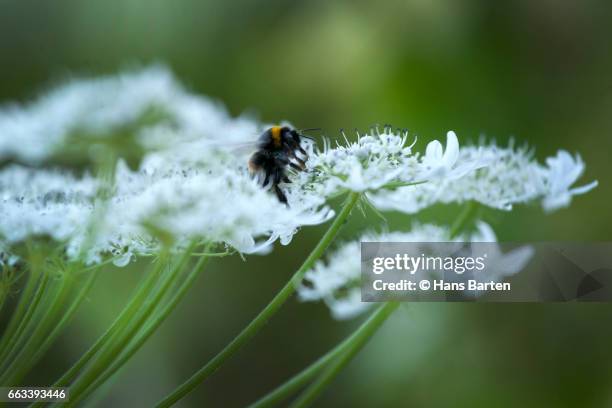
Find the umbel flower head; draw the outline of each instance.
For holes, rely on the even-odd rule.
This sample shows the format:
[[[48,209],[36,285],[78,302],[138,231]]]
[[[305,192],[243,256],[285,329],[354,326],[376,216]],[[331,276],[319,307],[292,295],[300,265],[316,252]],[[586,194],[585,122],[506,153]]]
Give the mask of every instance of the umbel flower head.
[[[303,197],[301,202],[292,202],[290,207],[283,205],[273,196],[263,189],[250,177],[244,168],[232,166],[219,155],[205,165],[190,167],[158,168],[145,166],[135,173],[120,163],[117,172],[117,184],[116,193],[112,198],[98,240],[101,246],[96,252],[103,252],[107,244],[127,252],[142,253],[156,252],[157,242],[147,237],[150,224],[181,241],[196,239],[212,242],[222,242],[241,252],[250,253],[264,250],[277,239],[287,245],[300,226],[318,224],[334,215],[317,197]],[[263,242],[256,242],[257,237],[265,237]]]
[[[596,181],[582,187],[572,189],[571,186],[583,172],[584,165],[578,156],[574,160],[566,151],[560,150],[556,157],[546,159],[546,166],[540,164],[533,158],[533,154],[525,148],[501,147],[492,144],[481,146],[469,146],[458,148],[453,137],[449,137],[447,151],[451,149],[457,153],[442,156],[438,153],[426,154],[422,162],[433,169],[448,169],[448,162],[455,162],[455,171],[445,171],[446,176],[428,178],[427,182],[390,189],[381,189],[369,195],[371,202],[381,210],[393,210],[411,214],[438,203],[462,203],[472,200],[493,208],[504,210],[511,210],[514,204],[540,200],[545,210],[550,211],[569,205],[573,195],[584,194],[598,185]],[[437,146],[433,151],[440,151]],[[433,170],[434,174],[440,170]]]
[[[477,222],[478,229],[476,232],[452,237],[449,228],[428,224],[417,224],[410,232],[393,232],[378,234],[371,233],[363,235],[360,240],[352,241],[343,244],[329,256],[327,262],[318,262],[313,269],[307,272],[303,283],[297,286],[298,297],[303,301],[323,301],[329,308],[333,317],[337,319],[350,319],[369,309],[375,303],[361,302],[361,261],[360,242],[403,242],[418,243],[423,245],[423,252],[427,252],[427,246],[434,242],[455,242],[459,243],[468,242],[484,242],[488,243],[486,248],[488,257],[486,273],[477,278],[483,281],[498,281],[505,277],[510,276],[522,270],[533,255],[533,249],[527,246],[518,248],[504,254],[496,243],[496,237],[491,227],[483,222]]]
[[[393,133],[390,127],[385,127],[382,133],[376,128],[372,129],[371,133],[363,135],[357,134],[357,140],[352,143],[345,138],[346,144],[332,148],[327,141],[321,151],[315,151],[308,165],[311,172],[301,174],[301,178],[297,184],[313,190],[324,196],[330,197],[349,191],[371,194],[381,190],[392,190],[402,186],[418,184],[442,178],[447,179],[456,179],[484,165],[484,161],[477,157],[458,162],[459,146],[458,139],[454,132],[448,132],[446,150],[437,139],[428,144],[424,156],[412,151],[417,139],[408,144],[408,132]]]
[[[540,200],[546,212],[569,205],[572,196],[588,192],[597,185],[596,181],[582,187],[572,188],[573,184],[584,171],[584,165],[579,156],[574,158],[564,151],[559,151],[557,156],[546,160],[547,166],[539,164],[527,148],[501,147],[494,144],[460,147],[456,133],[448,131],[446,148],[437,139],[427,144],[424,155],[413,151],[416,140],[409,144],[407,133],[393,133],[388,127],[381,133],[374,129],[370,134],[358,135],[357,141],[331,147],[327,142],[321,151],[314,151],[308,164],[310,171],[299,175],[296,187],[302,190],[314,191],[325,197],[333,197],[347,191],[364,193],[379,210],[393,210],[412,214],[438,203],[460,203],[472,200],[497,209],[510,210],[514,204]]]
[[[145,149],[173,145],[176,138],[192,140],[205,138],[237,142],[243,142],[257,132],[258,123],[247,118],[231,118],[219,104],[186,91],[166,67],[155,65],[145,69],[128,71],[117,75],[90,79],[75,79],[53,89],[28,105],[11,104],[0,108],[0,160],[13,159],[23,163],[38,164],[70,147],[76,141],[70,138],[76,134],[81,143],[94,142],[120,135],[125,138],[126,130],[130,130],[135,142]]]

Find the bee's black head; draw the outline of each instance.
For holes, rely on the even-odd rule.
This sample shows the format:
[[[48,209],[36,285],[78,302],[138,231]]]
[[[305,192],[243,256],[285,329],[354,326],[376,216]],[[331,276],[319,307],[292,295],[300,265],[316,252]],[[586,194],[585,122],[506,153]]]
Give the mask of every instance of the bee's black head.
[[[301,141],[300,133],[298,131],[287,126],[283,126],[280,131],[282,140],[293,141],[299,145]]]

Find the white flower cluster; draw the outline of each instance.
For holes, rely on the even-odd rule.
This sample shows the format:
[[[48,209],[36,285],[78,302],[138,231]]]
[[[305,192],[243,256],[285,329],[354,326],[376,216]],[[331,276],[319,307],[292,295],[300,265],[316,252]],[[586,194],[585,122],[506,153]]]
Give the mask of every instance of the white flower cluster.
[[[300,226],[326,222],[334,213],[325,206],[325,199],[314,194],[293,192],[288,194],[289,207],[282,204],[253,180],[246,169],[246,151],[230,151],[247,141],[254,142],[262,125],[244,118],[232,119],[218,106],[203,98],[185,92],[166,69],[155,67],[145,70],[97,80],[75,81],[57,89],[29,106],[22,108],[6,108],[0,112],[0,158],[16,158],[19,162],[40,163],[60,150],[70,131],[83,128],[97,135],[111,135],[153,108],[164,110],[166,119],[139,129],[139,138],[148,151],[137,170],[133,171],[119,160],[108,199],[102,201],[97,193],[101,183],[89,175],[77,177],[66,171],[11,165],[0,170],[0,241],[9,246],[23,241],[30,236],[47,236],[64,243],[69,256],[76,257],[85,253],[87,263],[99,262],[106,255],[116,256],[118,265],[124,265],[136,254],[150,254],[159,250],[159,240],[155,235],[163,232],[173,237],[179,246],[193,239],[223,243],[245,253],[265,251],[276,239],[287,245]]]
[[[323,150],[314,154],[308,164],[310,172],[299,174],[298,185],[327,197],[334,196],[346,191],[364,192],[379,210],[394,210],[406,213],[415,213],[437,203],[460,203],[473,200],[494,208],[510,210],[513,204],[542,199],[544,210],[551,211],[568,205],[573,195],[582,194],[595,188],[597,181],[576,189],[571,187],[584,171],[584,165],[579,156],[573,157],[563,150],[559,151],[556,157],[548,158],[545,166],[538,163],[526,149],[510,147],[504,148],[493,145],[460,147],[455,132],[448,132],[446,149],[437,139],[428,144],[423,155],[413,151],[414,143],[407,145],[407,133],[393,134],[390,128],[385,128],[383,132],[374,131],[368,135],[359,135],[356,142],[331,148],[326,144]]]
[[[74,80],[53,90],[26,106],[10,105],[0,108],[0,159],[12,158],[25,163],[39,163],[62,150],[72,134],[79,131],[79,137],[99,137],[112,136],[118,131],[133,127],[137,141],[147,148],[160,145],[165,146],[175,143],[175,138],[188,139],[215,138],[225,141],[245,141],[257,133],[257,123],[246,118],[231,119],[221,106],[201,97],[186,92],[167,69],[161,66],[154,66],[149,68],[96,79]],[[157,118],[151,123],[141,120],[153,112]]]
[[[577,188],[570,188],[584,171],[584,165],[579,156],[573,157],[563,150],[559,151],[556,157],[547,158],[545,167],[538,163],[529,151],[512,147],[503,148],[495,145],[458,147],[450,136],[447,152],[452,149],[452,153],[448,155],[451,159],[441,157],[432,161],[428,153],[421,162],[437,164],[437,169],[448,169],[448,162],[455,162],[456,170],[446,171],[444,177],[431,177],[424,183],[402,187],[392,190],[381,189],[369,195],[371,202],[381,210],[393,210],[411,214],[437,203],[460,203],[472,200],[491,207],[504,210],[511,210],[513,205],[541,199],[544,210],[551,211],[569,205],[572,196],[585,193],[598,186],[596,181]],[[427,149],[429,154],[431,142]]]
[[[248,176],[246,170],[221,160],[222,152],[208,166],[190,167],[158,168],[145,166],[137,172],[133,172],[120,163],[117,172],[117,189],[109,204],[93,253],[104,253],[109,246],[126,254],[156,252],[157,243],[149,238],[148,225],[154,224],[156,228],[168,233],[182,241],[192,239],[225,243],[242,252],[249,253],[264,251],[278,238],[284,245],[288,244],[300,226],[318,224],[334,215],[317,197],[303,197],[300,202],[290,201],[291,207],[286,207]],[[264,242],[256,242],[256,237],[265,237]]]
[[[234,159],[218,152],[210,156],[210,161],[191,167],[166,164],[156,167],[146,163],[137,171],[132,171],[121,162],[117,165],[115,186],[108,202],[96,201],[97,181],[87,176],[78,179],[64,172],[44,170],[33,170],[15,165],[0,172],[0,218],[0,234],[8,244],[25,240],[29,236],[48,236],[58,241],[66,242],[68,255],[76,257],[85,249],[88,263],[99,262],[105,254],[112,254],[120,258],[119,263],[127,263],[133,254],[149,254],[159,250],[159,243],[149,228],[154,225],[156,230],[165,232],[176,238],[179,244],[191,239],[224,243],[244,253],[263,251],[278,238],[284,245],[289,242],[300,226],[322,223],[334,215],[320,197],[309,194],[289,197],[290,207],[286,207],[254,181],[243,166],[236,166]],[[91,218],[97,218],[93,242],[87,241]],[[257,237],[264,237],[264,242],[256,242]]]
[[[161,233],[173,237],[177,246],[193,239],[223,243],[246,253],[263,251],[277,240],[286,245],[301,226],[326,222],[334,213],[325,205],[329,198],[348,191],[363,192],[380,210],[396,210],[411,213],[433,204],[474,200],[493,207],[507,209],[514,203],[541,199],[548,210],[568,205],[572,196],[592,189],[596,183],[577,188],[571,187],[584,170],[583,161],[562,151],[543,166],[537,163],[526,150],[493,146],[461,147],[454,132],[448,132],[446,147],[436,140],[428,143],[424,154],[415,153],[405,133],[395,134],[388,128],[358,137],[356,142],[331,148],[327,142],[320,152],[311,141],[304,141],[304,148],[309,152],[308,171],[288,174],[292,182],[281,186],[287,195],[289,206],[285,206],[250,177],[246,168],[247,155],[264,126],[247,118],[231,118],[223,109],[206,99],[186,91],[166,69],[157,66],[112,77],[89,80],[76,80],[54,90],[29,105],[0,108],[0,163],[15,161],[32,167],[10,165],[0,169],[0,241],[9,246],[33,236],[47,236],[65,244],[69,255],[75,257],[86,254],[86,262],[94,263],[109,255],[117,256],[119,264],[125,264],[135,255],[153,253],[159,249]],[[115,171],[114,184],[110,187],[90,175],[76,176],[67,172],[45,168],[45,160],[61,153],[75,131],[84,138],[116,137],[126,128],[134,129],[132,134],[145,152],[137,170],[131,170],[120,160]],[[160,113],[153,122],[140,120],[152,110]]]
[[[86,175],[78,178],[67,172],[56,170],[36,170],[14,165],[3,169],[0,173],[0,235],[7,244],[22,241],[30,236],[39,235],[48,236],[59,241],[64,241],[82,231],[84,221],[88,220],[93,208],[93,199],[96,194],[99,184],[97,180]]]
[[[491,227],[483,222],[477,222],[478,230],[471,234],[464,234],[453,238],[448,228],[429,224],[417,225],[409,232],[395,232],[379,234],[366,234],[359,240],[349,242],[342,245],[332,254],[328,258],[327,262],[318,262],[313,269],[307,272],[304,281],[296,288],[301,301],[324,301],[335,319],[349,319],[356,316],[370,308],[375,303],[361,302],[361,261],[360,242],[404,242],[421,243],[444,242],[478,242],[495,243],[497,239]],[[497,245],[487,244],[488,266],[485,275],[478,277],[484,281],[498,281],[505,277],[510,276],[522,270],[533,255],[533,249],[529,247],[523,247],[515,249],[507,253],[502,253]]]

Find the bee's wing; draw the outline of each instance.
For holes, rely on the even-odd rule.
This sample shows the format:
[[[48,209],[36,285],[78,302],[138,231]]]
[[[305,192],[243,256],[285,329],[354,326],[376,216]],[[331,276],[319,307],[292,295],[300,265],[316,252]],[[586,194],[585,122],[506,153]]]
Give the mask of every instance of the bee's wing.
[[[210,148],[222,150],[236,155],[243,156],[252,153],[257,147],[257,141],[233,141],[211,140],[207,140],[201,143]]]

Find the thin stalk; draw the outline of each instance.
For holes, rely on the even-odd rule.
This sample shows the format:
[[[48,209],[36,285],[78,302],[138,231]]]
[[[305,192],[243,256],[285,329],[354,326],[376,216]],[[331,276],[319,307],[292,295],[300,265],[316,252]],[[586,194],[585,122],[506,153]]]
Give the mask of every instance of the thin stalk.
[[[38,293],[39,285],[44,274],[43,266],[46,256],[46,251],[39,251],[30,240],[27,240],[25,246],[27,251],[27,255],[29,267],[25,274],[25,284],[21,295],[7,327],[4,332],[0,341],[0,362],[4,362],[10,346],[17,340],[19,336],[18,331],[23,328],[24,321],[28,313],[31,313],[31,307],[35,297]]]
[[[32,298],[27,307],[26,311],[15,332],[6,347],[3,354],[0,358],[2,362],[2,367],[6,367],[10,360],[16,345],[18,345],[22,340],[22,336],[26,329],[29,325],[33,316],[37,310],[38,305],[44,297],[49,279],[48,274],[43,271],[40,281]]]
[[[399,302],[390,302],[382,305],[372,315],[366,324],[358,329],[358,334],[353,340],[349,346],[347,351],[331,363],[318,379],[313,382],[290,406],[292,408],[302,408],[311,405],[314,401],[327,387],[336,377],[342,370],[363,347],[384,322],[399,305]]]
[[[15,386],[20,376],[24,374],[24,367],[29,357],[35,353],[48,334],[49,328],[55,321],[55,317],[60,312],[64,305],[67,296],[70,290],[72,276],[64,276],[59,283],[59,288],[51,298],[48,303],[39,308],[39,317],[31,322],[32,330],[25,330],[26,335],[21,343],[16,345],[13,361],[0,378],[0,383],[8,385]]]
[[[455,238],[461,231],[465,226],[470,219],[474,216],[478,209],[477,203],[473,201],[469,201],[464,205],[462,210],[453,223],[450,229],[450,237]]]
[[[124,351],[134,337],[150,317],[177,278],[179,274],[184,268],[190,257],[191,252],[194,248],[195,244],[191,244],[177,263],[166,275],[161,281],[158,289],[153,291],[143,304],[140,313],[136,314],[135,319],[129,321],[125,327],[114,335],[100,350],[95,362],[83,372],[75,382],[71,386],[71,397],[67,407],[73,406],[88,395],[87,391],[92,383],[99,377],[114,363],[116,358]]]
[[[363,333],[370,331],[373,325],[379,325],[383,322],[375,319],[377,313],[375,312],[344,340],[335,347],[306,368],[272,391],[249,406],[249,408],[258,408],[271,407],[276,405],[287,398],[306,384],[311,380],[329,363],[333,360],[349,351],[360,339]]]
[[[53,386],[56,387],[61,387],[65,386],[76,377],[81,370],[92,358],[105,343],[131,319],[138,310],[144,300],[156,282],[158,276],[156,272],[146,274],[136,292],[132,295],[131,299],[111,325],[85,353],[81,357]]]
[[[0,360],[1,362],[7,350],[8,345],[13,341],[20,323],[22,323],[24,316],[27,311],[27,307],[31,304],[31,300],[34,295],[38,282],[38,272],[34,271],[30,271],[27,276],[25,286],[8,325],[4,332],[0,341]]]
[[[3,308],[9,293],[9,288],[7,288],[3,290],[0,290],[0,312],[1,312]]]
[[[7,265],[3,268],[0,264],[0,314],[11,292],[11,290],[18,279],[16,273],[11,266]]]
[[[47,334],[43,342],[38,347],[35,353],[26,364],[23,365],[21,372],[16,373],[14,377],[16,382],[20,381],[23,375],[27,374],[32,367],[39,361],[54,342],[72,318],[80,305],[91,288],[97,276],[97,271],[91,273],[85,282],[81,286],[76,294],[74,299],[63,314],[61,318],[54,326],[51,332]]]
[[[106,381],[110,377],[118,371],[142,346],[174,309],[190,288],[197,278],[208,261],[209,257],[200,257],[198,261],[189,274],[169,300],[155,315],[147,325],[143,327],[136,337],[116,361],[90,386],[91,390],[87,390],[90,392],[96,389]]]
[[[329,228],[316,246],[301,266],[286,284],[259,314],[218,354],[183,383],[157,404],[157,407],[169,407],[184,397],[219,368],[226,361],[259,332],[259,331],[295,291],[295,287],[300,283],[304,275],[323,254],[336,237],[340,229],[347,219],[360,197],[359,193],[351,192],[348,196],[341,210]]]

